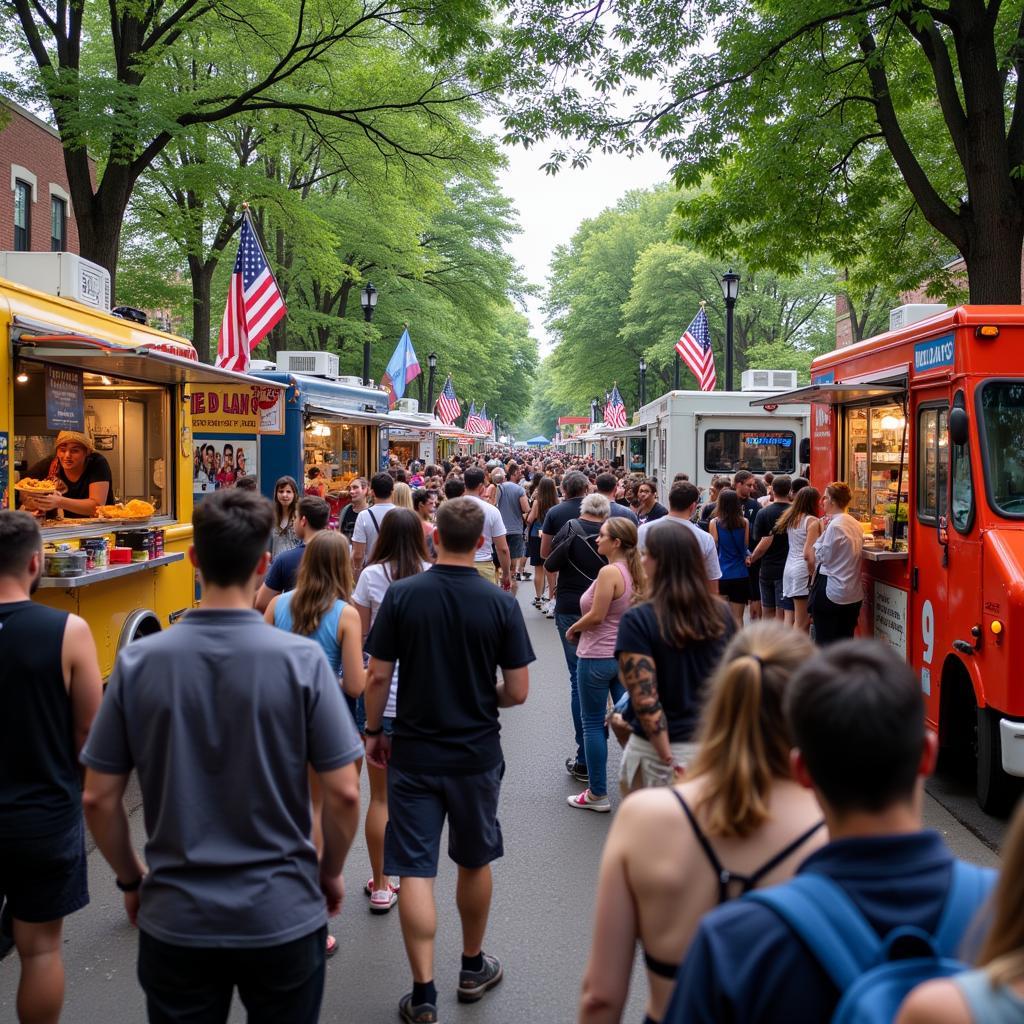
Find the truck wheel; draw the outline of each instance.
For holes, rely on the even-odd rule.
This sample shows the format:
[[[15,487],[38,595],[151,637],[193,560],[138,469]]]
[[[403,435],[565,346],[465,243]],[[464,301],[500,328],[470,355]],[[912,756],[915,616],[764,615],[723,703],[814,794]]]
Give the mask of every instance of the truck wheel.
[[[138,639],[161,631],[162,627],[159,619],[153,611],[146,609],[138,609],[129,614],[124,623],[119,638],[117,648],[118,653],[126,645]]]
[[[1020,794],[1022,784],[1020,780],[1006,774],[1002,768],[999,723],[1000,714],[989,708],[977,708],[977,719],[976,797],[979,805],[986,813],[1002,817],[1007,815]]]

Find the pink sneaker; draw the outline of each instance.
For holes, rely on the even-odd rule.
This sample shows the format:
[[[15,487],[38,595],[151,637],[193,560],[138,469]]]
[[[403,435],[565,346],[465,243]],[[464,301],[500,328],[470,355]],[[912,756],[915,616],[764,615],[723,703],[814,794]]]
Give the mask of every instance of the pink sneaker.
[[[373,892],[370,897],[369,907],[371,912],[377,914],[384,914],[389,912],[396,903],[398,899],[398,894],[393,887],[390,886],[386,889]]]
[[[372,875],[364,887],[364,891],[367,897],[371,897],[374,891],[373,884],[374,880]],[[398,894],[400,891],[400,881],[397,880],[393,882],[389,882],[389,887],[394,893]]]
[[[600,797],[594,797],[588,788],[581,793],[574,796],[567,797],[567,802],[570,806],[582,809],[588,809],[597,812],[606,813],[610,811],[611,807],[610,800],[607,795]]]

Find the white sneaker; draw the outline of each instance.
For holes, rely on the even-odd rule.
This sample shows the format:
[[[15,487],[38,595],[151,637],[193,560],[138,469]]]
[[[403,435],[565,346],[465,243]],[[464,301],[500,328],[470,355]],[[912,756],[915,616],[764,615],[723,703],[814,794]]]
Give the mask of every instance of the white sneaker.
[[[610,799],[607,795],[600,797],[594,797],[588,788],[581,793],[566,798],[569,806],[581,809],[586,809],[601,813],[606,813],[611,811]]]
[[[547,618],[551,619],[555,619],[555,601],[548,601],[548,603],[544,610]]]

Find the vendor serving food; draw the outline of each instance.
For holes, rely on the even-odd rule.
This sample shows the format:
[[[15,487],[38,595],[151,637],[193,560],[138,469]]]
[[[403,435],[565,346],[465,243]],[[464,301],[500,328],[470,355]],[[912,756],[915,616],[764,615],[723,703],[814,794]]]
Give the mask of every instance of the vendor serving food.
[[[92,439],[84,433],[76,431],[61,431],[57,436],[54,455],[39,462],[28,468],[25,479],[60,481],[64,489],[35,492],[18,489],[19,496],[26,510],[51,516],[62,510],[66,518],[95,518],[97,508],[108,501],[112,484],[111,469],[105,457],[95,451]]]

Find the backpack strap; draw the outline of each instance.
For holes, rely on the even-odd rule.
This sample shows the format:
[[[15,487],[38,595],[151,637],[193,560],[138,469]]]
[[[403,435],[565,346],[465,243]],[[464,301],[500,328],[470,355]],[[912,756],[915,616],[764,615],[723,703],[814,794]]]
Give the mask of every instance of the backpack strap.
[[[940,956],[954,956],[964,937],[972,920],[989,895],[997,877],[995,870],[954,859],[949,892],[933,938],[936,950]]]
[[[805,873],[780,886],[748,893],[741,899],[761,903],[775,912],[801,940],[842,993],[867,969],[878,960],[882,947],[882,941],[841,886],[824,876],[812,873]]]

